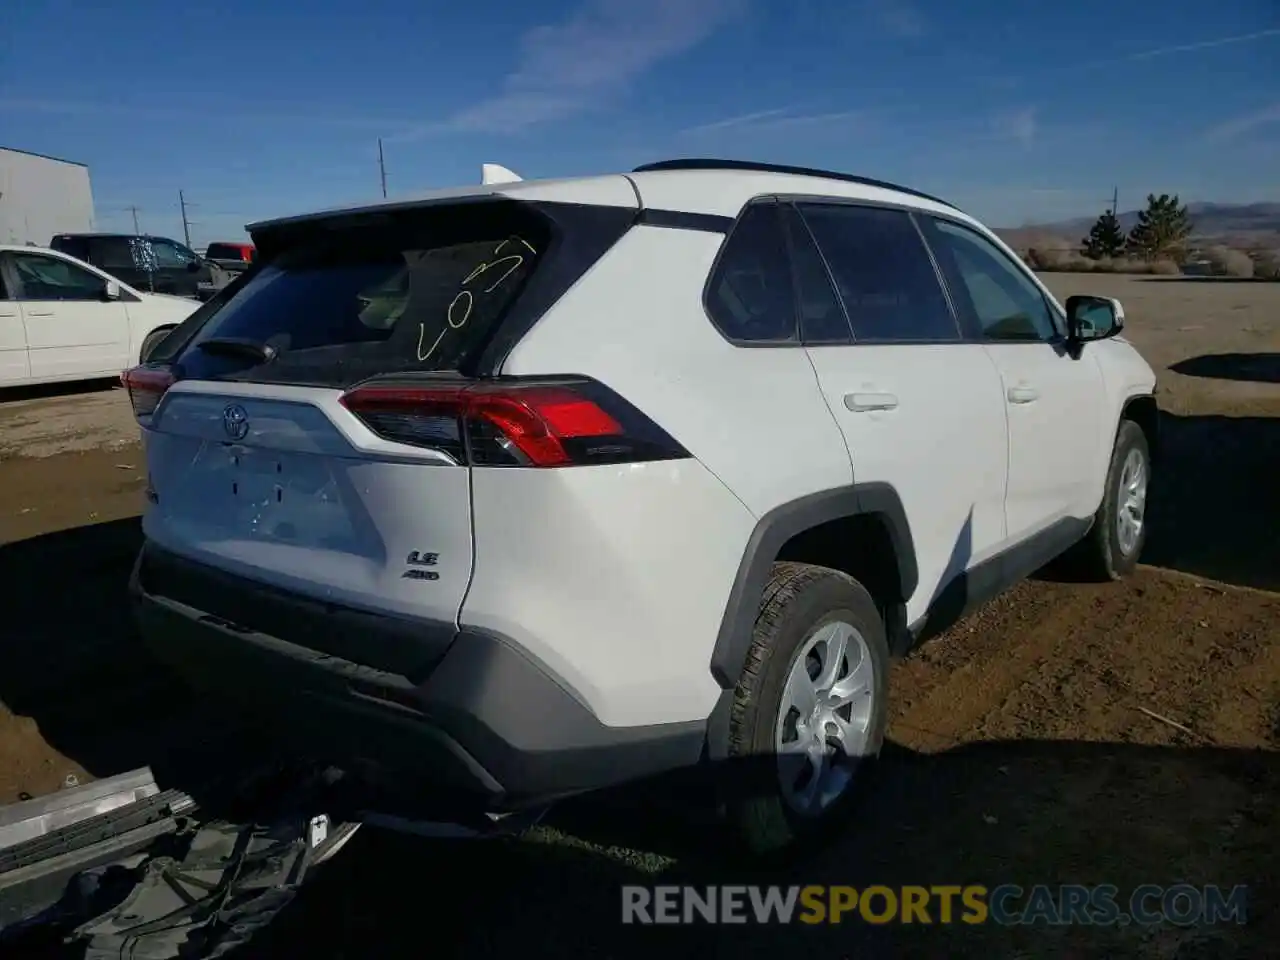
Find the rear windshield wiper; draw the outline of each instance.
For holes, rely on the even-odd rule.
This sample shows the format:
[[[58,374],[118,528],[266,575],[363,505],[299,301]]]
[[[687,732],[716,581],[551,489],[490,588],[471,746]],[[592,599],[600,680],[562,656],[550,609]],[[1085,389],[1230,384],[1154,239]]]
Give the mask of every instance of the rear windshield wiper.
[[[241,357],[255,360],[261,363],[269,363],[277,356],[278,352],[275,347],[246,338],[214,337],[197,343],[198,349],[215,356]]]

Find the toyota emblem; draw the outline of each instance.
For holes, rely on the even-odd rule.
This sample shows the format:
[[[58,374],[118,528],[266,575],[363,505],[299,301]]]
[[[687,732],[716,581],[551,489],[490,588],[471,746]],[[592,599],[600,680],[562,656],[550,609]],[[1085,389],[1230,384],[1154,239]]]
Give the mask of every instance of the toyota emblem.
[[[239,441],[247,435],[249,428],[247,413],[243,407],[237,404],[233,404],[226,407],[223,414],[223,424],[225,432],[232,440]]]

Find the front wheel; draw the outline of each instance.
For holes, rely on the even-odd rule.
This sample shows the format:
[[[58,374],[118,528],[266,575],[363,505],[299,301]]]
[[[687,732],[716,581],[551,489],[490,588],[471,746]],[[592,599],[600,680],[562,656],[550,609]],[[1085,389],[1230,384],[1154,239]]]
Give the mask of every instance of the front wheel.
[[[1135,569],[1146,541],[1147,533],[1147,504],[1151,470],[1151,458],[1148,442],[1141,428],[1133,421],[1123,420],[1118,430],[1101,503],[1089,534],[1077,547],[1072,558],[1080,570],[1090,578],[1103,581],[1123,579]]]
[[[752,855],[783,853],[804,841],[837,828],[879,752],[886,728],[889,656],[884,623],[870,594],[855,579],[832,569],[797,563],[776,563],[757,618],[745,669],[736,689],[730,723],[729,764],[743,769],[733,777],[736,794],[729,799],[727,812],[731,825]]]

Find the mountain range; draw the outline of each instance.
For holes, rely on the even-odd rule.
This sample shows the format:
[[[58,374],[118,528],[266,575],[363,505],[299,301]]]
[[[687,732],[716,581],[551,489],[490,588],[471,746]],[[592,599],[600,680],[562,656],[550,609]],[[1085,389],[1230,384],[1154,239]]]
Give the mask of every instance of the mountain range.
[[[1280,249],[1280,203],[1261,202],[1248,204],[1188,203],[1187,207],[1193,226],[1192,240],[1202,245],[1219,244],[1243,248]],[[1077,247],[1094,223],[1097,217],[1085,217],[1050,223],[1027,225],[1015,228],[999,228],[995,231],[1012,247]],[[1137,221],[1139,211],[1131,210],[1119,214],[1120,227],[1127,232]]]

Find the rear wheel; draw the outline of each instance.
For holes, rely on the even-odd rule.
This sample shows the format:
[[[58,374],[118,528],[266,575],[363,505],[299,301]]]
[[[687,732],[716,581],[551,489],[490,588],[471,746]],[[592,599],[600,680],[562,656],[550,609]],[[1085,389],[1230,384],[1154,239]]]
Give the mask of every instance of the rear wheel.
[[[730,723],[729,764],[742,768],[734,778],[736,790],[728,805],[729,822],[752,855],[782,853],[813,837],[834,829],[868,776],[883,739],[886,725],[889,658],[884,625],[872,597],[856,580],[835,570],[803,564],[776,563],[762,602],[743,675],[736,688]]]
[[[165,340],[174,328],[172,327],[157,328],[147,335],[141,345],[139,363],[146,363],[151,355],[159,344]]]

